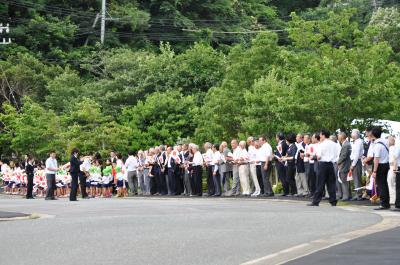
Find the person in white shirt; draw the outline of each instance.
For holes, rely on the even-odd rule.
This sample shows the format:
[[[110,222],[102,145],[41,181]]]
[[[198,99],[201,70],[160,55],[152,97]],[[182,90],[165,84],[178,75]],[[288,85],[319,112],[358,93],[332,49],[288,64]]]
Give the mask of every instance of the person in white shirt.
[[[221,196],[221,183],[219,170],[221,162],[222,156],[221,158],[221,154],[219,151],[219,144],[214,144],[212,147],[213,156],[212,157],[212,165],[213,183],[215,188],[215,192],[213,196]]]
[[[311,138],[311,144],[309,144],[306,148],[305,154],[305,158],[308,158],[309,166],[308,178],[309,190],[310,192],[309,197],[312,197],[314,194],[316,189],[317,169],[317,164],[314,158],[316,154],[318,148],[319,140],[319,134],[313,134]]]
[[[138,182],[137,175],[137,170],[139,165],[138,160],[134,151],[129,151],[129,155],[125,163],[125,166],[127,170],[127,175],[129,190],[131,196],[136,195],[137,195]]]
[[[338,198],[342,198],[343,194],[342,187],[338,180],[338,168],[337,161],[338,161],[341,149],[341,146],[337,139],[337,136],[335,135],[331,135],[330,138],[330,140],[334,142],[336,145],[336,149],[337,155],[333,164],[334,166],[334,171],[336,178],[336,187],[337,193],[336,197]]]
[[[270,180],[270,178],[272,171],[272,167],[273,151],[271,146],[267,141],[265,136],[259,136],[258,142],[260,146],[260,147],[257,151],[258,156],[257,160],[260,164],[261,168],[262,183],[263,189],[263,196],[269,197],[273,197],[275,195],[274,194]]]
[[[240,141],[239,146],[239,151],[237,157],[238,155],[236,162],[239,166],[239,177],[242,190],[242,194],[246,196],[250,196],[251,192],[250,190],[249,175],[249,157],[248,153],[246,149],[246,142],[244,141]]]
[[[371,132],[371,136],[374,141],[373,153],[374,161],[373,171],[372,176],[375,180],[377,191],[379,195],[381,204],[380,207],[374,210],[381,210],[390,209],[390,199],[387,178],[388,173],[389,169],[389,150],[387,145],[387,141],[381,138],[382,129],[378,127],[374,127]]]
[[[329,139],[330,133],[328,130],[324,129],[320,133],[320,142],[319,147],[317,151],[317,158],[319,162],[318,180],[317,187],[316,191],[313,197],[313,201],[307,206],[318,206],[322,198],[325,185],[327,185],[328,192],[329,196],[329,201],[332,206],[336,206],[337,202],[336,197],[336,177],[334,171],[333,163],[336,161],[337,157],[336,143],[335,143]]]
[[[239,155],[240,149],[238,145],[238,141],[234,138],[231,142],[232,152],[234,153],[228,153],[227,157],[226,155],[225,157],[226,161],[229,161],[232,165],[232,175],[233,177],[232,186],[231,190],[227,193],[226,192],[226,196],[238,196],[240,193],[240,183],[239,170],[239,166],[237,163],[238,158],[239,160]]]
[[[396,148],[395,143],[396,145],[395,137],[391,136],[390,135],[388,139],[389,151],[389,163],[390,167],[387,178],[389,191],[390,199],[390,204],[394,204],[396,200],[396,174],[393,172],[398,168],[395,168],[395,161],[396,159],[395,154]]]
[[[213,164],[212,166],[213,151],[211,150],[212,146],[212,144],[208,142],[207,141],[204,145],[204,147],[205,153],[203,154],[204,162],[206,168],[207,174],[207,184],[208,196],[213,196],[215,193],[215,189],[213,179],[213,170],[212,172]]]
[[[193,185],[192,190],[192,195],[190,196],[202,196],[202,168],[204,161],[202,156],[197,145],[193,144],[192,143],[190,151],[192,152],[193,156],[193,161],[189,163],[192,165],[192,181]]]
[[[51,150],[49,158],[47,159],[45,163],[46,167],[46,171],[47,188],[45,200],[57,200],[54,195],[54,192],[56,188],[56,180],[55,182],[56,172],[59,170],[56,158],[56,152]]]
[[[248,137],[247,141],[248,147],[249,163],[250,161],[249,168],[251,177],[254,184],[255,190],[253,194],[251,196],[255,197],[260,195],[260,187],[257,176],[257,162],[258,164],[257,157],[257,150],[255,146],[255,144],[254,137]]]
[[[351,135],[352,140],[351,143],[352,152],[350,158],[352,162],[350,169],[352,172],[352,176],[354,181],[354,185],[356,189],[362,187],[362,179],[361,181],[362,173],[362,164],[361,160],[363,155],[364,150],[364,146],[363,141],[360,137],[360,131],[356,129],[353,129]],[[358,190],[357,190],[353,199],[354,200],[362,200],[362,190],[360,189]]]

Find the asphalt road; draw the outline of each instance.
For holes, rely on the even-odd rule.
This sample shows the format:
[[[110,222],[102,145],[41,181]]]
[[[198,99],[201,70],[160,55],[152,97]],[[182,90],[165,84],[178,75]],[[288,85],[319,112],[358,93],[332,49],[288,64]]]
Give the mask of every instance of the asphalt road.
[[[50,216],[38,219],[0,222],[0,249],[1,265],[34,264],[48,265],[81,264],[198,264],[239,264],[307,242],[336,234],[343,233],[370,226],[382,220],[380,216],[368,212],[354,212],[324,205],[317,207],[307,207],[304,202],[285,202],[269,200],[233,199],[175,198],[94,199],[71,202],[64,199],[56,201],[46,201],[42,199],[28,200],[0,197],[0,211],[46,214]]]
[[[317,265],[321,264],[326,265],[367,265],[371,264],[388,265],[396,265],[400,264],[400,227],[386,231],[377,233],[356,239],[343,244],[326,249],[296,260],[287,263],[284,265]]]

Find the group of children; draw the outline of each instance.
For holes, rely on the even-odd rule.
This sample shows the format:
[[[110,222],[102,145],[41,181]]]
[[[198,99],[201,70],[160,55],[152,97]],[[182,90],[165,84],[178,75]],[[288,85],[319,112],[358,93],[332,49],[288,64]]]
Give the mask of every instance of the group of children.
[[[112,166],[110,161],[107,161],[105,166],[103,168],[97,159],[86,169],[84,163],[81,166],[81,171],[86,173],[86,184],[85,182],[86,192],[92,197],[102,197],[111,198],[116,185],[117,191],[118,196],[127,196],[127,180],[126,171],[123,163]],[[18,163],[12,161],[8,164],[2,162],[0,174],[0,178],[5,194],[18,195],[26,195],[28,179],[23,166]],[[69,196],[71,185],[71,177],[68,170],[69,166],[69,163],[61,167],[61,168],[56,174],[56,197],[65,197]],[[44,164],[39,162],[36,166],[33,181],[33,193],[38,197],[46,197],[47,182]]]

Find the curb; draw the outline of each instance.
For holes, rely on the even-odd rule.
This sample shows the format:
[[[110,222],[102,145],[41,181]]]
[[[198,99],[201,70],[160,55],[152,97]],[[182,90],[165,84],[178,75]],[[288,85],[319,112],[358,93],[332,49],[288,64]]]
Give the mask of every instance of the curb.
[[[310,242],[301,244],[263,257],[242,263],[242,265],[259,265],[263,264],[274,265],[279,265],[304,257],[322,250],[342,244],[355,239],[376,233],[381,232],[395,228],[400,227],[400,215],[395,213],[387,212],[373,212],[383,219],[378,223],[368,227],[345,233],[331,236],[326,238],[314,240]],[[360,207],[345,206],[340,208],[347,211],[364,212],[372,213]]]

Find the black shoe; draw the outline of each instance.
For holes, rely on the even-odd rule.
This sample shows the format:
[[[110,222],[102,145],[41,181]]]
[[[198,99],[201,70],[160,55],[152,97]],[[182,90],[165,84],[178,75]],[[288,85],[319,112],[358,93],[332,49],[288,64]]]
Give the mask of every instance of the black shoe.
[[[389,207],[385,207],[381,206],[380,207],[373,209],[376,210],[389,210],[390,209],[390,205]]]
[[[50,198],[46,197],[45,200],[52,200],[52,198]]]
[[[53,198],[50,199],[52,200],[58,200],[58,199],[53,197]]]
[[[400,212],[400,208],[396,208],[398,207],[391,209],[391,211]]]
[[[82,197],[82,199],[90,199],[89,196],[84,196],[86,197]]]
[[[70,201],[79,201],[76,199],[70,199]]]
[[[307,206],[319,206],[319,205],[314,203],[311,203],[307,204]]]
[[[33,197],[26,197],[26,199],[36,199]]]
[[[331,206],[336,206],[337,205],[337,201],[333,202],[330,202]]]

